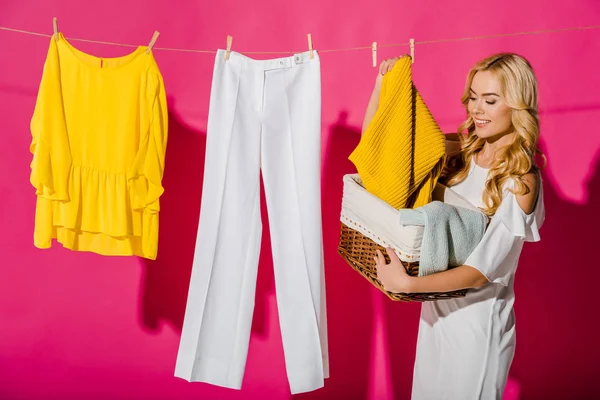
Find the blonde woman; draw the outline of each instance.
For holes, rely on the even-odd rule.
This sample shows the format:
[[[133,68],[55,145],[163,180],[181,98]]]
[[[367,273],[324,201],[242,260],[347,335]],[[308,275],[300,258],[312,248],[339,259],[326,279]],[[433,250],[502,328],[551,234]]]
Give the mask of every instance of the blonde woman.
[[[491,217],[485,236],[463,265],[443,272],[423,277],[409,277],[399,259],[388,249],[391,262],[387,264],[382,252],[376,258],[378,277],[386,289],[395,292],[443,292],[469,288],[466,297],[422,303],[412,393],[412,399],[501,399],[515,350],[514,285],[515,272],[524,241],[539,241],[539,231],[544,219],[544,210],[541,178],[534,157],[538,151],[539,127],[536,78],[529,62],[517,54],[497,54],[478,62],[469,72],[462,100],[468,117],[459,129],[459,150],[449,155],[446,168],[440,181],[481,209]],[[397,58],[382,62],[374,93],[365,116],[365,127],[377,108],[378,89],[382,76],[392,68]],[[433,195],[435,200],[442,200],[447,187],[439,183]]]

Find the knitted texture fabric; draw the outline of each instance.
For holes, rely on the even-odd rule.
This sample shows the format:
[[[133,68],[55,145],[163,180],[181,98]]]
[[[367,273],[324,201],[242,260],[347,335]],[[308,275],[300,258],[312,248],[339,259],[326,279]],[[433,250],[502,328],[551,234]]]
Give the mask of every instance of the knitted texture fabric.
[[[437,201],[434,201],[415,209],[403,209],[399,211],[401,225],[415,226],[424,226],[420,257],[419,276],[424,276],[443,271],[451,267],[463,265],[471,253],[477,246],[484,236],[487,220],[483,212],[452,205]]]
[[[354,164],[366,190],[396,208],[415,208],[431,202],[431,195],[441,173],[445,157],[445,137],[412,82],[411,57],[404,57],[397,61],[392,70],[386,73],[383,79],[377,112],[364,133],[358,145],[349,157]]]

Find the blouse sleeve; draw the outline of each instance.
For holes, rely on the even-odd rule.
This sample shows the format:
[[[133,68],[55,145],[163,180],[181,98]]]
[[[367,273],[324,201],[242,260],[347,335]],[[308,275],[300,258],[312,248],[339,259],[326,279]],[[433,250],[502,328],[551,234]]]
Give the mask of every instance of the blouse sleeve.
[[[51,39],[49,50],[43,69],[42,77],[30,126],[32,138],[30,150],[33,156],[31,166],[30,182],[36,189],[36,194],[52,200],[59,200],[64,201],[69,200],[68,189],[68,182],[71,163],[71,157],[64,108],[61,83],[60,67],[55,40]]]
[[[544,222],[545,213],[541,183],[535,208],[531,214],[526,214],[519,205],[516,196],[508,190],[501,204],[491,221],[481,241],[467,259],[464,264],[477,269],[491,282],[507,286],[516,269],[524,242],[536,242],[540,240],[539,230]]]
[[[149,123],[147,134],[142,139],[131,177],[132,193],[132,205],[134,209],[143,209],[147,212],[156,213],[160,211],[159,197],[165,192],[162,183],[165,165],[165,160],[168,132],[168,116],[166,96],[163,79],[160,74],[156,74],[149,82],[149,92],[153,95],[150,102]]]

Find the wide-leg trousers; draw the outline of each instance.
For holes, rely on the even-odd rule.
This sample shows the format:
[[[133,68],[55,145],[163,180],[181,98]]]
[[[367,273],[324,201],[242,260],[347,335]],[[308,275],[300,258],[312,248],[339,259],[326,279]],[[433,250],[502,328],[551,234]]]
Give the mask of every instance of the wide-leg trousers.
[[[287,375],[292,393],[306,392],[322,387],[329,373],[328,361],[320,186],[321,168],[321,91],[319,54],[315,51],[311,60],[308,52],[278,59],[255,60],[232,51],[225,61],[225,51],[219,50],[216,56],[210,100],[204,177],[199,225],[189,291],[175,372],[175,376],[191,381],[200,381],[240,390],[246,363],[253,312],[262,227],[260,208],[260,176],[262,172],[270,229],[277,302]]]

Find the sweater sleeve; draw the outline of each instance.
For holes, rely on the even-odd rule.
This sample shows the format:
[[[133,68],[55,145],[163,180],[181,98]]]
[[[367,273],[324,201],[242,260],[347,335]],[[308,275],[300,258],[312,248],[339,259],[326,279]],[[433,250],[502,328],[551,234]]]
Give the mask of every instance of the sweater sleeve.
[[[160,74],[155,74],[149,81],[149,92],[152,96],[149,119],[149,125],[146,135],[142,138],[130,181],[132,190],[132,201],[134,209],[141,209],[151,213],[158,213],[160,209],[159,197],[165,192],[162,183],[165,165],[165,160],[168,132],[168,114],[166,96],[163,79]]]
[[[34,111],[30,125],[32,138],[30,148],[33,158],[31,164],[30,182],[36,189],[36,194],[52,200],[69,201],[68,186],[69,175],[71,164],[71,158],[62,92],[60,66],[55,39],[52,39],[44,66]]]

